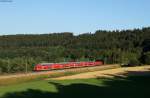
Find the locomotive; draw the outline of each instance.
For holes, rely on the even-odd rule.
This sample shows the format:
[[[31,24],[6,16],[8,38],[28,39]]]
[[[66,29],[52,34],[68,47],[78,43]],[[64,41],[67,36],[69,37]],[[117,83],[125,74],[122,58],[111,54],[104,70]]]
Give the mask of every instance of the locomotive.
[[[91,61],[85,62],[87,61],[79,62],[70,62],[56,63],[41,63],[34,66],[34,71],[43,71],[46,70],[44,71],[49,70],[53,70],[62,69],[73,68],[86,67],[99,66],[104,64],[103,61],[99,60],[95,61]]]

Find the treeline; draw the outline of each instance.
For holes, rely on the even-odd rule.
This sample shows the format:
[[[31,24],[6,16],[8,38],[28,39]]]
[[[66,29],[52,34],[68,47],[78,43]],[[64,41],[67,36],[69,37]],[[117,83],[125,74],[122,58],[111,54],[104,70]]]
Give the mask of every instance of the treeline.
[[[35,64],[43,62],[57,62],[78,61],[90,61],[98,59],[102,60],[106,63],[111,64],[115,63],[135,65],[148,64],[150,64],[150,27],[147,28],[130,30],[126,30],[118,31],[120,30],[112,31],[99,30],[94,33],[95,34],[89,33],[81,34],[76,36],[69,32],[59,33],[48,34],[32,35],[6,35],[0,36],[0,73],[16,72],[20,72],[29,70],[30,72],[32,69],[34,64]]]

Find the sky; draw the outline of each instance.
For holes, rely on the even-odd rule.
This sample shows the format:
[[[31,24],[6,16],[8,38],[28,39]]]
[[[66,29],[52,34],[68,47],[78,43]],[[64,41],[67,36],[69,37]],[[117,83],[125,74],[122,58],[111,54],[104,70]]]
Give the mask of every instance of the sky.
[[[150,26],[150,0],[12,0],[12,2],[4,2],[4,0],[0,0],[0,35],[15,34],[41,34],[46,33],[67,32],[74,32],[74,34],[78,34],[90,32],[94,32],[97,30],[115,30],[130,29],[146,27]],[[11,0],[6,0],[9,1]]]

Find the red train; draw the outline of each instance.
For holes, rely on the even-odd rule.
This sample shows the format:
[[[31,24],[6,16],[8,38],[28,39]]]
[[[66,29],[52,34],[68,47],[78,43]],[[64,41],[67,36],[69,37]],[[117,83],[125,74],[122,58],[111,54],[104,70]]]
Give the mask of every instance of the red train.
[[[57,63],[44,63],[38,64],[34,66],[34,71],[38,71],[49,70],[60,69],[73,68],[82,67],[97,66],[105,64],[102,62],[104,61],[97,60],[99,61],[89,62],[71,62]]]

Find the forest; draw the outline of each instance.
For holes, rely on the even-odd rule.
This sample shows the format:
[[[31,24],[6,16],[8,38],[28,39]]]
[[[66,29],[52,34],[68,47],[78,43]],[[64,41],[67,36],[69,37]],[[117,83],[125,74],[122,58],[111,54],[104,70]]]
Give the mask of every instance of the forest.
[[[102,60],[107,64],[116,64],[133,65],[131,66],[139,65],[150,64],[150,27],[146,27],[141,29],[125,30],[116,30],[112,31],[104,30],[98,30],[94,33],[87,33],[76,35],[73,34],[75,33],[69,32],[56,33],[42,34],[31,34],[25,35],[27,34],[7,35],[1,35],[0,38],[0,74],[8,73],[12,73],[23,72],[32,71],[33,68],[35,64],[39,63],[48,62],[59,62],[80,61],[87,61]]]

